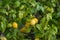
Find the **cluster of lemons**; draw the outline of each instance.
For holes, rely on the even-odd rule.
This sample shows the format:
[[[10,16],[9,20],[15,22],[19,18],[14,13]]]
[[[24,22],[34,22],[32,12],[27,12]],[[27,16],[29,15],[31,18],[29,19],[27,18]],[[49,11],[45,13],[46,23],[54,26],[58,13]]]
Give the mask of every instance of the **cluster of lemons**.
[[[29,21],[31,22],[26,22],[25,26],[19,31],[23,32],[27,31],[25,30],[28,29],[30,25],[33,26],[37,23],[38,23],[38,19],[36,18],[34,18]]]
[[[33,18],[29,21],[31,22],[26,22],[26,23],[23,28],[20,29],[20,32],[25,33],[26,32],[26,28],[27,29],[31,26],[29,25],[33,26],[38,23],[38,19],[37,18]],[[18,28],[18,23],[16,22],[11,23],[13,24],[9,24],[10,26],[16,29]],[[39,38],[35,38],[35,40],[39,40]]]
[[[22,27],[20,31],[23,32],[28,28],[29,28],[30,25],[33,26],[37,23],[38,23],[38,19],[37,18],[33,18],[29,21],[31,22],[26,22],[25,26],[23,28]],[[13,24],[9,23],[8,26],[15,28],[18,28],[18,23],[16,22],[11,23]]]
[[[31,22],[26,22],[25,26],[19,31],[24,32],[25,32],[28,27],[29,29],[30,24],[32,26],[36,24],[37,22],[38,24],[38,19],[36,18],[34,18],[29,21]],[[13,24],[8,24],[14,28],[18,28],[18,23],[16,22],[11,23]],[[8,40],[3,36],[1,36],[0,39],[3,40]],[[35,38],[35,40],[39,40],[39,38]]]

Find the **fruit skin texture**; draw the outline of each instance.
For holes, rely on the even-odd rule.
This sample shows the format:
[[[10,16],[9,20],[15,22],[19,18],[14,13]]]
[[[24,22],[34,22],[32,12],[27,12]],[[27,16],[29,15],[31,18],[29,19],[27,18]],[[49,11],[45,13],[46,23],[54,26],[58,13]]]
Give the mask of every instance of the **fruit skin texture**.
[[[18,24],[15,22],[14,21],[12,25],[13,27],[14,28],[18,28]]]
[[[31,25],[36,25],[34,24],[38,23],[38,19],[37,18],[33,18],[30,22]]]

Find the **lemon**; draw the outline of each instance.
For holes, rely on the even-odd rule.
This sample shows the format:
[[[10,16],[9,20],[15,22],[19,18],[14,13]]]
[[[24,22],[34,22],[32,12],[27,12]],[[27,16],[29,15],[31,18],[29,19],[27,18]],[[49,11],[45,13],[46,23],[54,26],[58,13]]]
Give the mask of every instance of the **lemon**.
[[[30,23],[28,22],[26,22],[25,27],[29,27],[30,25]]]
[[[26,27],[24,27],[19,31],[25,33],[26,31]]]
[[[15,22],[14,21],[12,25],[13,27],[14,28],[18,28],[18,24]]]
[[[34,19],[31,19],[30,24],[32,25],[36,25],[34,24],[38,23],[38,19],[36,18],[32,18]]]
[[[7,40],[6,37],[2,36],[0,38],[2,40]]]
[[[35,38],[35,40],[39,40],[39,38]]]

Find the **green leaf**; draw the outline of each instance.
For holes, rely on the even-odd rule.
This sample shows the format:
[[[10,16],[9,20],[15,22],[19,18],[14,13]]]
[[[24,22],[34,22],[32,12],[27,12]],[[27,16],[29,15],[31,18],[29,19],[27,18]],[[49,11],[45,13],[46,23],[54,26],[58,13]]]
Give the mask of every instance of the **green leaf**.
[[[19,7],[20,6],[20,2],[18,1],[17,0],[14,4],[14,8]]]
[[[16,17],[16,15],[14,14],[12,14],[14,20]]]
[[[11,14],[16,14],[16,10],[11,9],[9,12]]]
[[[56,40],[56,36],[54,35],[49,35],[48,38],[48,40]]]
[[[3,33],[6,29],[6,24],[3,22],[1,22],[1,30]]]
[[[39,29],[38,30],[42,31],[42,26],[38,24],[35,26]]]
[[[25,12],[23,11],[19,11],[19,14],[18,15],[20,19],[22,19],[24,15]]]
[[[60,16],[60,12],[58,12],[56,17],[59,18]]]
[[[52,28],[51,31],[54,36],[57,32],[57,27],[56,26],[52,24]]]
[[[0,9],[0,11],[1,13],[6,14],[6,9]]]
[[[29,33],[30,32],[32,28],[30,27],[26,29],[26,33]]]
[[[52,13],[48,13],[47,16],[47,21],[52,20]]]

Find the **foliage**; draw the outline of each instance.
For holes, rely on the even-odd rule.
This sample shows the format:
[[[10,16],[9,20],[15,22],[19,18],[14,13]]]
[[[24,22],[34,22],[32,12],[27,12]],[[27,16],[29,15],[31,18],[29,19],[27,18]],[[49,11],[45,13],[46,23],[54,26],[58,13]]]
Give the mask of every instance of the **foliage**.
[[[60,35],[60,30],[59,32],[60,28],[60,1],[58,0],[0,0],[0,29],[1,33],[0,33],[2,37],[2,34],[4,34],[7,39],[8,40],[26,40],[24,39],[29,40],[34,40],[35,38],[39,38],[39,40],[58,40],[59,38],[59,37],[55,35]],[[33,19],[33,22],[30,21]],[[34,21],[38,20],[37,21],[37,22]],[[22,29],[23,32],[21,32]],[[35,18],[37,19],[34,19]]]

